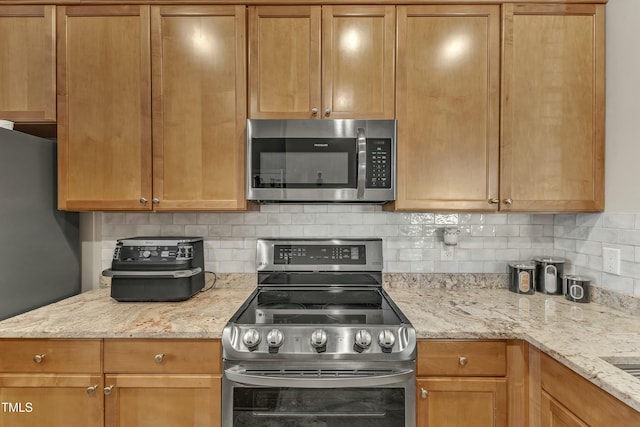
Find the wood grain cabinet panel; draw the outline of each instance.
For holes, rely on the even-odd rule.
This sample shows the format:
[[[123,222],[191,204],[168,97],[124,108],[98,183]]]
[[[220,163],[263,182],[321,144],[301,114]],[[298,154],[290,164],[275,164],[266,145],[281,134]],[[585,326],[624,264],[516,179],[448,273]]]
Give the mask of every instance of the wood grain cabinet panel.
[[[502,94],[501,209],[525,211],[598,211],[604,209],[604,47],[604,4],[504,4],[503,9],[503,37],[504,41]]]
[[[0,339],[0,372],[47,373],[101,373],[102,369],[101,362],[102,346],[100,340],[37,339]]]
[[[418,342],[417,371],[417,376],[505,376],[507,366],[506,343],[502,341],[464,341],[448,340],[444,341],[432,340],[426,340]]]
[[[253,118],[394,118],[394,96],[395,8],[391,6],[328,6],[262,6],[249,8],[249,116]]]
[[[449,5],[445,6],[398,6],[398,38],[396,103],[398,126],[398,164],[397,171],[398,193],[396,202],[388,207],[398,210],[497,210],[499,206],[491,201],[498,198],[500,43],[500,7],[496,5]]]
[[[151,210],[151,98],[149,24],[149,6],[110,6],[61,6],[57,8],[59,42],[58,47],[58,186],[59,208],[69,210]]]
[[[208,210],[223,209],[236,210],[246,208],[244,180],[245,161],[246,91],[245,6],[158,6],[151,9],[153,88],[153,201],[155,210]]]
[[[0,119],[10,120],[16,122],[56,122],[56,58],[55,5],[0,5]]]

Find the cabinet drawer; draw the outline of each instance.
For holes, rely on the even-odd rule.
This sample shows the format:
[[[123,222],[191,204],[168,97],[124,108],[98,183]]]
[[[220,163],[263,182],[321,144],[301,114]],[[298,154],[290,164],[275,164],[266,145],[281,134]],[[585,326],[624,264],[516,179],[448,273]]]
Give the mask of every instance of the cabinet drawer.
[[[0,372],[31,373],[35,372],[48,373],[90,373],[101,372],[101,340],[31,339],[0,339]]]
[[[437,341],[428,340],[418,342],[417,371],[417,376],[506,376],[506,343],[502,341]]]
[[[125,340],[116,339],[104,341],[104,370],[108,373],[221,373],[221,346],[219,340],[143,340],[137,339]]]

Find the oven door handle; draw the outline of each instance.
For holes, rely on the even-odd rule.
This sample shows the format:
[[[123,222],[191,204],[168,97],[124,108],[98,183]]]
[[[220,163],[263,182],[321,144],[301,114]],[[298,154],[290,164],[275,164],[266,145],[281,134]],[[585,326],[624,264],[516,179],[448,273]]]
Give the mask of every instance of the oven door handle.
[[[268,375],[251,375],[228,369],[223,372],[227,379],[235,383],[251,386],[276,387],[319,388],[341,388],[378,387],[407,382],[411,382],[415,380],[415,371],[411,369],[399,371],[395,371],[389,374],[381,375],[366,375],[354,377],[336,377],[329,375],[322,377],[300,377]]]
[[[365,195],[366,177],[367,166],[366,145],[366,141],[365,132],[363,128],[358,128],[357,133],[357,144],[358,154],[357,159],[358,163],[357,180],[357,200],[363,200]]]

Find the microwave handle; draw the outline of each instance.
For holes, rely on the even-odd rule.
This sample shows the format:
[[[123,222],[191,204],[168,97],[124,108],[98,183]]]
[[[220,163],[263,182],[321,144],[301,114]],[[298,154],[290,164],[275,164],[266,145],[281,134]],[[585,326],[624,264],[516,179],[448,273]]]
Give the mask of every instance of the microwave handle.
[[[357,133],[358,164],[357,181],[357,200],[363,200],[365,195],[366,175],[367,164],[366,147],[366,140],[364,130],[363,128],[358,128]]]

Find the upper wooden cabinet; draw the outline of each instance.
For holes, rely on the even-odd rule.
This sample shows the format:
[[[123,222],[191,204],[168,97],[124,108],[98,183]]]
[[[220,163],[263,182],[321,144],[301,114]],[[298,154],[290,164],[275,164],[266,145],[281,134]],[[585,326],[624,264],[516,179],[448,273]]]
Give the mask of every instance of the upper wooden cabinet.
[[[605,101],[604,4],[504,4],[503,9],[503,69],[502,92],[501,209],[524,211],[596,211],[604,209],[604,105]]]
[[[496,210],[498,205],[490,202],[498,197],[500,44],[500,7],[493,5],[450,6],[398,6],[398,64],[397,75],[398,165],[397,169],[398,197],[392,207],[398,210]]]
[[[0,5],[0,119],[10,120],[16,122],[56,122],[56,69],[55,6],[45,5]]]
[[[257,118],[394,118],[394,53],[395,35],[394,6],[266,6],[249,8],[249,117]]]
[[[244,192],[246,105],[245,6],[161,6],[152,8],[153,125],[153,201],[155,210],[208,210],[223,209],[238,210],[246,207]]]
[[[58,147],[59,152],[58,187],[59,208],[70,210],[149,210],[152,203],[140,201],[151,199],[151,84],[149,33],[149,6],[111,6],[58,6]]]
[[[237,210],[246,208],[244,197],[244,133],[246,117],[245,36],[245,8],[241,6],[144,6],[72,6],[59,8],[58,25],[60,32],[59,55],[59,207],[70,210]]]

